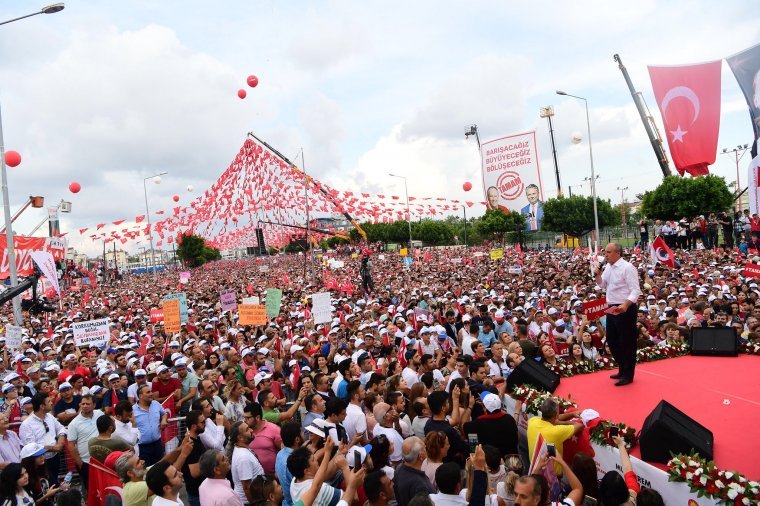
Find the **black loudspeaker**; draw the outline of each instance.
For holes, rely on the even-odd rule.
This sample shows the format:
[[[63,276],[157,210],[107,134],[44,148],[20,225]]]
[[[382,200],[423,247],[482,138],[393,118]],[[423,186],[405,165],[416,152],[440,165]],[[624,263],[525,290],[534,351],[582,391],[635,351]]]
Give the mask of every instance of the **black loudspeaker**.
[[[705,328],[692,328],[689,338],[689,343],[692,355],[727,356],[737,357],[739,350],[739,337],[734,327],[724,327],[720,328],[710,327]]]
[[[535,388],[553,393],[560,382],[560,376],[535,360],[526,358],[514,369],[507,379],[508,389],[511,391],[514,387],[523,385],[524,384],[529,385]]]
[[[689,454],[693,448],[701,456],[708,460],[713,460],[713,452],[714,438],[712,432],[682,412],[663,399],[645,420],[639,439],[642,460],[666,464],[672,458],[671,453],[680,453]]]

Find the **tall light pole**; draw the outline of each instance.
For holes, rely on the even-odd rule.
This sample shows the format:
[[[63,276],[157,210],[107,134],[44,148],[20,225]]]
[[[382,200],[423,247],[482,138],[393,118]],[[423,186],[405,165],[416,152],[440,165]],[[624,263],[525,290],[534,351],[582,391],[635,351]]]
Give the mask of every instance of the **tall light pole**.
[[[160,173],[144,178],[144,191],[145,197],[146,215],[148,220],[149,234],[150,245],[151,255],[151,266],[153,267],[153,271],[154,277],[157,277],[154,254],[152,232],[152,228],[149,208],[148,203],[147,192],[147,188],[146,181],[153,179],[155,184],[161,184],[161,176],[169,173],[166,171]]]
[[[626,210],[627,212],[625,198],[624,193],[630,188],[626,187],[617,187],[617,190],[621,191],[621,212],[622,222],[624,233],[624,237],[628,238],[627,237],[627,227]]]
[[[738,210],[742,213],[742,208],[740,194],[741,196],[742,190],[740,185],[739,168],[739,162],[749,148],[748,144],[738,145],[735,149],[722,148],[722,154],[729,154],[733,153],[735,157],[736,171],[736,190]]]
[[[408,191],[407,182],[407,178],[404,176],[395,175],[389,173],[388,175],[392,177],[396,177],[402,179],[403,179],[405,188],[406,203],[407,215],[407,219],[409,230],[409,241],[410,255],[413,250],[412,240],[411,221],[411,217],[409,205]]]
[[[16,260],[13,240],[12,219],[10,209],[9,196],[7,178],[7,169],[5,161],[5,152],[2,125],[2,116],[0,111],[0,167],[2,186],[3,207],[5,224],[6,244],[10,275],[11,287],[18,286],[18,280]],[[61,3],[43,7],[40,11],[30,14],[1,22],[0,25],[7,24],[22,19],[40,14],[51,14],[63,10],[65,4]],[[20,296],[15,296],[12,301],[15,324],[19,326],[23,323],[20,299]]]
[[[591,179],[591,186],[593,202],[595,229],[595,240],[594,245],[595,253],[597,252],[600,238],[599,233],[599,227],[597,205],[596,185],[595,180],[596,180],[593,159],[592,143],[591,139],[589,113],[587,99],[583,97],[572,95],[560,90],[555,91],[559,95],[572,97],[584,101],[587,120],[587,131],[590,157]]]

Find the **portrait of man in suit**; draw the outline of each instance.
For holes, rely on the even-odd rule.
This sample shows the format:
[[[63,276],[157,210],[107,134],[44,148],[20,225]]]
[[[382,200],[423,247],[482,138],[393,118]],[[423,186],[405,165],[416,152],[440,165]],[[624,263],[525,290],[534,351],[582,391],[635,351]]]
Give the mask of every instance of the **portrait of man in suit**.
[[[521,209],[521,214],[525,215],[526,222],[524,227],[528,231],[535,231],[540,230],[543,217],[543,204],[539,199],[539,187],[535,184],[529,184],[525,190],[525,194],[528,200],[528,204]]]
[[[487,201],[486,203],[487,209],[499,209],[499,191],[495,186],[487,187],[487,191],[486,193],[487,197]]]

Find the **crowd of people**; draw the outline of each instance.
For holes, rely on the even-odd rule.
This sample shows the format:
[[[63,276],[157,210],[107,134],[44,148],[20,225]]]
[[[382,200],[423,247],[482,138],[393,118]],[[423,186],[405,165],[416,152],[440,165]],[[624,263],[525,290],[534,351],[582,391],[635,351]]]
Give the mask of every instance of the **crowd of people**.
[[[521,405],[507,413],[507,376],[525,359],[552,366],[563,361],[596,361],[610,356],[605,317],[590,322],[581,311],[583,303],[604,295],[590,274],[588,253],[577,250],[524,251],[507,248],[503,260],[491,261],[486,247],[433,249],[405,265],[399,256],[366,245],[357,255],[341,254],[339,267],[323,258],[305,269],[302,254],[210,263],[191,271],[190,281],[179,285],[176,270],[124,277],[63,292],[52,313],[24,316],[24,337],[18,350],[11,350],[0,337],[0,505],[46,505],[80,500],[70,475],[86,491],[101,466],[119,475],[123,505],[368,505],[485,504],[500,505],[663,504],[659,491],[639,487],[622,440],[617,440],[623,474],[613,470],[598,481],[595,461],[582,453],[563,459],[562,443],[585,429],[579,412],[559,413],[556,400],[543,402],[539,416],[528,417]],[[677,249],[677,268],[669,269],[632,250],[623,253],[637,271],[642,293],[636,304],[639,348],[681,341],[692,326],[734,326],[742,339],[757,340],[760,289],[741,272],[746,258],[732,249]],[[271,286],[283,289],[280,311],[261,326],[240,325],[238,311],[221,309],[220,290],[235,289],[238,297],[264,297]],[[150,320],[166,294],[185,292],[188,310],[180,332],[166,335],[163,322]],[[108,317],[112,335],[104,347],[76,347],[71,324]],[[312,295],[330,288],[332,320],[317,324],[312,311]],[[556,447],[554,456],[543,455],[531,471],[537,434]],[[10,304],[2,306],[2,326],[14,322]]]

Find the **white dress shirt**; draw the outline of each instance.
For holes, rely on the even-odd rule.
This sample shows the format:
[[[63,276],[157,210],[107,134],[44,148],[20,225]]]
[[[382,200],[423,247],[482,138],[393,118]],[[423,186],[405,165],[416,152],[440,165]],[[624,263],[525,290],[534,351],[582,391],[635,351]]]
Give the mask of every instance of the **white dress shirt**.
[[[44,420],[39,419],[35,413],[31,415],[21,423],[19,431],[19,437],[23,446],[34,441],[44,446],[54,446],[57,442],[58,437],[66,434],[66,430],[51,413],[46,413]],[[45,459],[47,460],[56,456],[58,452],[48,451],[45,455]]]
[[[639,279],[637,271],[635,267],[623,258],[619,258],[614,264],[609,264],[605,267],[601,277],[602,280],[601,287],[606,290],[606,299],[608,304],[623,304],[627,299],[633,304],[637,304],[638,300],[642,293],[639,284]]]
[[[111,438],[118,438],[130,445],[134,447],[135,454],[139,456],[139,451],[138,444],[140,437],[140,433],[136,426],[133,426],[131,422],[124,422],[114,418],[115,428]]]
[[[223,426],[218,426],[211,418],[207,418],[204,432],[199,435],[202,442],[207,449],[211,449],[224,450],[224,443],[225,435]]]

